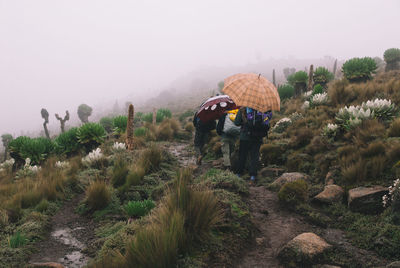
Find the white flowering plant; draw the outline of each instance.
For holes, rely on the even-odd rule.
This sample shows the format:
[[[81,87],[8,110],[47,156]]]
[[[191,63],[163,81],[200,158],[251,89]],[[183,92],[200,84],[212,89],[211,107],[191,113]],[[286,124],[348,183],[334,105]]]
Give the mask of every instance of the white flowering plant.
[[[303,118],[303,115],[301,113],[295,112],[289,115],[289,119],[293,120],[291,121],[293,122]]]
[[[392,205],[393,209],[397,211],[399,211],[400,209],[400,179],[395,179],[392,186],[389,186],[388,190],[389,190],[388,194],[384,195],[382,198],[382,202],[384,207],[390,207],[388,206]]]
[[[92,167],[92,166],[96,167],[100,167],[102,164],[103,160],[105,160],[105,157],[100,148],[97,148],[91,152],[86,156],[82,158],[82,162],[85,166]]]
[[[272,132],[279,133],[281,133],[286,130],[286,128],[292,124],[292,120],[289,118],[286,117],[281,119],[274,125],[274,127],[272,128]]]
[[[126,146],[125,143],[121,143],[115,142],[113,145],[112,149],[117,152],[125,151],[126,150]]]
[[[55,167],[59,169],[68,169],[70,167],[70,163],[67,161],[58,161],[55,163]]]
[[[305,110],[309,109],[310,105],[310,101],[305,101],[301,107],[301,109]]]
[[[322,135],[328,138],[334,139],[336,136],[339,129],[339,126],[336,124],[329,123],[328,125],[323,128]]]
[[[26,158],[24,167],[17,171],[16,176],[16,178],[21,178],[25,177],[34,176],[41,170],[41,167],[37,165],[31,165],[31,160],[30,158]]]
[[[376,100],[364,102],[360,105],[355,106],[353,105],[348,107],[346,106],[340,109],[336,116],[336,120],[339,125],[344,128],[348,130],[362,123],[363,120],[377,118],[383,120],[388,120],[393,118],[395,113],[395,107],[390,100],[382,99],[374,99]]]
[[[0,164],[0,172],[2,172],[11,171],[13,164],[14,166],[15,161],[12,157],[11,159],[7,160]]]
[[[303,99],[305,100],[309,100],[313,97],[312,96],[313,91],[311,90],[309,91],[305,91],[307,92],[303,93]]]
[[[328,101],[328,97],[327,93],[320,93],[313,95],[310,100],[310,104],[313,106],[316,106],[326,104]]]

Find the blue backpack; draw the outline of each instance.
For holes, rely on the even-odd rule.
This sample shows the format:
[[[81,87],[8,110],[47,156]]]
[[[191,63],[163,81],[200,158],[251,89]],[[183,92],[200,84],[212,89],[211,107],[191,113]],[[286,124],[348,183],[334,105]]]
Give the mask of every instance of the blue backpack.
[[[246,116],[247,122],[246,124],[247,134],[252,137],[257,138],[261,138],[267,136],[268,132],[270,128],[270,121],[272,117],[272,113],[273,112],[269,111],[265,113],[259,112],[250,108],[246,108]]]

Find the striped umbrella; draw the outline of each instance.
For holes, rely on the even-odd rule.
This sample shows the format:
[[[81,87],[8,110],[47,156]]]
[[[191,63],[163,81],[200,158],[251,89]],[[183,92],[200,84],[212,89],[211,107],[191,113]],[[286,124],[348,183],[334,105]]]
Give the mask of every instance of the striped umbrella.
[[[229,77],[224,80],[224,87],[222,90],[225,94],[229,95],[234,102],[239,106],[242,106],[251,108],[261,112],[265,112],[270,110],[275,111],[280,111],[280,98],[276,87],[270,82],[259,74],[248,73],[246,74],[237,74]]]

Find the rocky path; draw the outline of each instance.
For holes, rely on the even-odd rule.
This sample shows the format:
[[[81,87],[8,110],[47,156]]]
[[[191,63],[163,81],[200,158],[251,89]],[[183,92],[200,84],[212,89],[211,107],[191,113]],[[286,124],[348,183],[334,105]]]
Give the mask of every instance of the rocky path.
[[[299,234],[311,231],[312,227],[303,221],[300,217],[281,209],[278,204],[278,199],[276,193],[269,191],[263,186],[257,187],[250,187],[249,203],[250,211],[252,215],[252,220],[258,232],[256,235],[256,242],[243,256],[237,267],[241,268],[254,267],[280,267],[277,257],[279,250],[283,245]]]
[[[36,246],[38,252],[31,257],[30,263],[33,267],[37,266],[38,267],[44,263],[60,264],[68,268],[74,268],[86,266],[90,258],[84,253],[86,249],[94,239],[94,235],[95,223],[90,219],[74,213],[76,208],[83,197],[83,193],[82,195],[75,196],[72,200],[65,202],[64,206],[52,217],[51,224],[51,230],[49,233],[48,238],[40,242]]]

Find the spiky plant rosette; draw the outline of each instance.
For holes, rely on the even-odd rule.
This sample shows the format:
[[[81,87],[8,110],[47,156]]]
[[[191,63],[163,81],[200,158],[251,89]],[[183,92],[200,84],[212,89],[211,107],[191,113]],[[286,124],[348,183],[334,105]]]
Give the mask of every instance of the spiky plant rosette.
[[[333,139],[335,138],[339,129],[339,125],[330,123],[324,127],[322,133],[322,135],[328,138]]]
[[[377,66],[375,62],[372,58],[368,57],[363,57],[365,58],[354,58],[347,61],[343,64],[342,69],[343,72],[345,77],[350,81],[359,81],[371,79],[373,74],[376,72]]]
[[[97,123],[86,123],[79,128],[77,132],[78,142],[87,148],[85,149],[89,151],[101,144],[104,140],[106,136],[106,133],[104,127]]]
[[[370,110],[374,112],[375,117],[376,117],[382,120],[390,120],[394,118],[395,116],[396,111],[395,106],[391,101],[392,100],[382,99],[376,99],[372,101],[370,100],[362,104],[363,109],[372,109]]]
[[[127,116],[120,115],[113,118],[113,128],[114,132],[118,133],[120,134],[125,132],[127,127],[127,123],[128,119]]]
[[[61,155],[62,154],[70,155],[76,153],[81,149],[81,145],[78,140],[77,134],[78,130],[79,129],[75,127],[65,132],[60,134],[55,140],[55,149],[57,153],[57,154]]]

